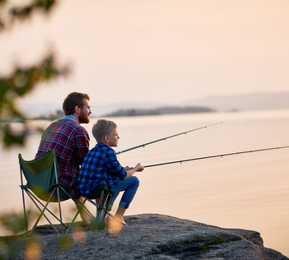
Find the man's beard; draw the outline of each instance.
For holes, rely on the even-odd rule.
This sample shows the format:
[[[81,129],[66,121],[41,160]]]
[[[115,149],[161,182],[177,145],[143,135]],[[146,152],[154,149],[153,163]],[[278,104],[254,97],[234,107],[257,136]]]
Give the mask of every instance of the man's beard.
[[[89,124],[90,120],[87,114],[86,116],[85,114],[81,112],[81,114],[80,114],[78,119],[80,124],[83,123],[87,124],[88,122]]]

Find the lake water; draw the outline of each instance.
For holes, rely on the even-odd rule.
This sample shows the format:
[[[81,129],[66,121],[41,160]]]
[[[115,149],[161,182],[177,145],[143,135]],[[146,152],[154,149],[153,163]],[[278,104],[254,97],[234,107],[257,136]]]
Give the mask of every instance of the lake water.
[[[196,221],[225,228],[237,228],[253,230],[260,232],[265,246],[277,250],[289,258],[289,149],[276,150],[229,156],[149,168],[140,173],[136,173],[140,180],[141,185],[133,202],[128,210],[127,215],[147,213],[158,213]],[[289,131],[289,110],[276,110],[274,111],[261,111],[196,114],[110,118],[118,124],[120,137],[118,151],[157,139],[196,128],[220,122],[224,123],[183,135],[164,141],[118,155],[119,159],[123,166],[133,166],[139,162],[145,165],[177,160],[258,149],[289,145],[288,135]],[[26,147],[20,148],[4,149],[1,145],[0,156],[1,182],[0,187],[0,207],[1,213],[13,210],[19,213],[22,209],[18,160],[17,156],[20,152],[26,160],[33,159],[38,147],[40,139],[40,134],[34,134],[29,137]],[[92,119],[90,125],[84,125],[91,137],[91,148],[95,145],[91,132],[92,125],[98,119]],[[45,127],[50,123],[45,121],[32,122]],[[73,207],[73,203],[66,206]]]

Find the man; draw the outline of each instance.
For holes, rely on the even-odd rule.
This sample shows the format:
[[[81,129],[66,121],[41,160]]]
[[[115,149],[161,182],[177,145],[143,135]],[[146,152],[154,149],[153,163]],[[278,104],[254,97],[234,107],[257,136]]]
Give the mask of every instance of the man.
[[[90,122],[89,117],[91,113],[89,102],[89,96],[83,93],[73,92],[67,96],[63,103],[63,109],[65,116],[61,119],[52,123],[44,132],[36,156],[36,158],[46,153],[48,150],[53,149],[56,151],[56,155],[59,168],[59,182],[66,186],[73,200],[77,203],[79,199],[82,201],[79,196],[75,191],[75,184],[78,178],[79,170],[84,158],[89,150],[89,136],[86,130],[80,124],[86,124]],[[85,225],[89,224],[88,221],[82,213],[83,224]]]

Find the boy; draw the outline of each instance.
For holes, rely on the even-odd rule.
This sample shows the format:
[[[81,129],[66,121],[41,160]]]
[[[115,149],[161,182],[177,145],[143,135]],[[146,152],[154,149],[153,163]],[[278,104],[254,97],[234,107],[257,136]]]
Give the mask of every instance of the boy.
[[[81,194],[86,195],[93,194],[94,188],[104,182],[106,182],[112,194],[109,207],[111,208],[114,201],[120,192],[124,191],[117,211],[115,217],[124,222],[123,217],[126,210],[129,206],[134,197],[139,185],[139,181],[137,177],[133,176],[136,171],[143,171],[144,167],[139,163],[134,168],[127,167],[123,168],[118,161],[114,150],[110,147],[117,147],[119,138],[117,125],[111,121],[103,119],[99,119],[93,126],[92,132],[97,142],[96,146],[90,150],[85,158],[79,173],[78,182],[78,190]]]

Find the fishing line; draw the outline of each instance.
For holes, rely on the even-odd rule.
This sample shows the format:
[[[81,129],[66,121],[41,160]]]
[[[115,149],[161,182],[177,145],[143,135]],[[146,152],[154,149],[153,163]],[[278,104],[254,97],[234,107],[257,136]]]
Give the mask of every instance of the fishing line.
[[[282,146],[280,147],[276,147],[260,149],[245,151],[236,152],[232,153],[223,154],[208,156],[196,158],[187,159],[183,160],[174,161],[161,163],[149,165],[144,166],[144,168],[146,168],[165,165],[171,164],[180,163],[191,161],[206,159],[219,157],[223,157],[233,155],[249,153],[265,151],[278,149],[289,148],[289,146]]]
[[[117,152],[116,155],[129,151],[139,148],[143,147],[143,148],[148,145],[158,142],[166,140],[170,138],[172,138],[183,134],[187,134],[187,133],[202,129],[207,128],[211,126],[217,125],[222,123],[224,122],[220,122],[218,123],[212,124],[197,128],[183,132],[173,135],[159,139],[146,143],[130,148]]]

